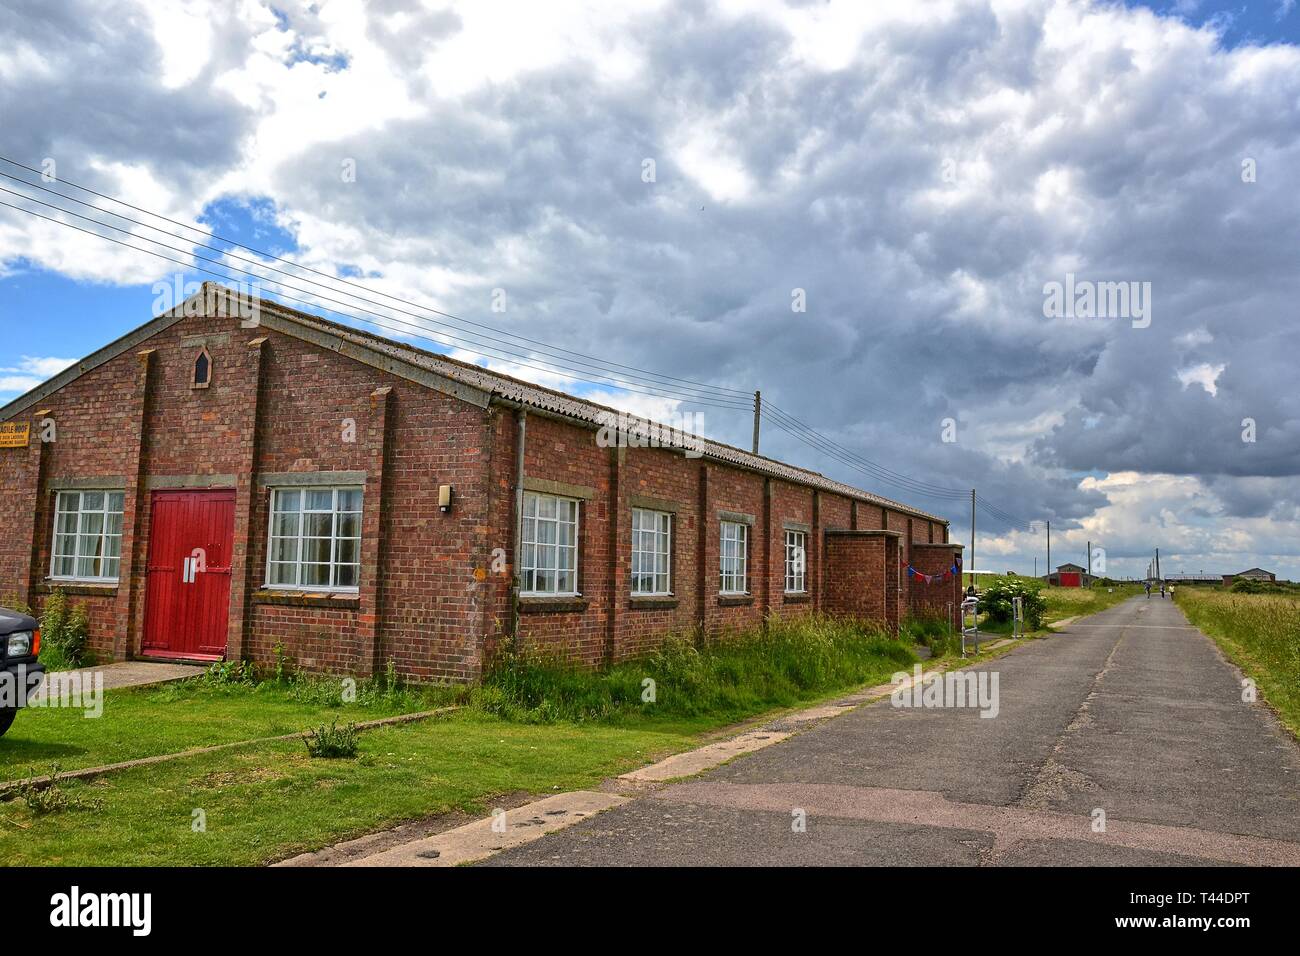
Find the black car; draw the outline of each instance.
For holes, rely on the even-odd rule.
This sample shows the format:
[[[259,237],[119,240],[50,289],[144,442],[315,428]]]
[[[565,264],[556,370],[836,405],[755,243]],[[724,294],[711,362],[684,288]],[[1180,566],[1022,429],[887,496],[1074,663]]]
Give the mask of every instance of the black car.
[[[39,648],[38,622],[31,616],[0,607],[0,736],[8,730],[21,706],[26,702],[27,696],[39,686],[45,668],[36,661]]]

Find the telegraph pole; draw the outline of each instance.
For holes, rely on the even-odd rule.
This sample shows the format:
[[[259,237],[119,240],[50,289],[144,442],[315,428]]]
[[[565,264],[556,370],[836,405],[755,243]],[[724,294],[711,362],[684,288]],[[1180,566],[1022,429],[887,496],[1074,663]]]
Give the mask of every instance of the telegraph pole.
[[[971,494],[971,548],[969,568],[971,577],[971,585],[975,585],[975,545],[976,511],[976,491],[973,487]]]
[[[1052,568],[1051,564],[1050,547],[1050,519],[1046,523],[1046,537],[1047,553],[1046,557],[1047,563],[1046,573],[1050,584],[1050,577]]]
[[[759,450],[761,412],[761,390],[756,390],[754,394],[754,411],[753,426],[752,449],[753,454],[757,455]]]
[[[1091,577],[1091,543],[1090,540],[1086,542],[1087,550],[1086,567],[1088,576]]]

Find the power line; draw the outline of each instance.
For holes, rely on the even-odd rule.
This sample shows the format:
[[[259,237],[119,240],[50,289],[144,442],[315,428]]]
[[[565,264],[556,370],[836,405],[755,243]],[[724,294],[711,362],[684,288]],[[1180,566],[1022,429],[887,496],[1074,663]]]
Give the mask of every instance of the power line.
[[[912,494],[948,501],[967,500],[970,491],[934,485],[893,471],[855,453],[768,402],[764,411],[771,410],[770,420],[783,430],[834,459],[876,479],[903,489]],[[1001,524],[1029,527],[1030,523],[1009,513],[979,497],[978,505]]]
[[[706,392],[730,394],[726,397],[749,397],[750,391],[702,383],[605,360],[579,352],[552,345],[523,335],[471,320],[366,286],[343,277],[339,277],[223,236],[213,231],[205,231],[182,222],[94,190],[66,179],[58,181],[87,193],[174,225],[201,236],[221,241],[261,256],[354,288],[457,322],[534,345],[547,352],[567,354],[581,359],[587,359],[605,366],[673,382]],[[74,197],[39,183],[33,183],[0,170],[0,175],[26,186],[44,191],[97,211],[164,234],[184,242],[190,241],[171,232]],[[347,295],[374,304],[373,300],[302,277],[293,275],[264,263],[255,263],[261,267],[325,288],[332,292]],[[39,175],[40,171],[0,155],[0,160]],[[251,261],[205,243],[194,243],[243,261]],[[78,213],[55,206],[49,206],[74,215]],[[493,341],[502,341],[489,336],[481,336]],[[34,202],[41,201],[22,196]],[[117,228],[105,223],[110,228]]]
[[[963,499],[969,495],[969,490],[953,489],[931,484],[891,470],[846,448],[772,404],[768,403],[765,411],[776,425],[789,432],[799,431],[816,437],[819,442],[833,450],[832,456],[841,460],[848,459],[860,469],[883,481],[937,498],[956,500]]]
[[[442,324],[416,314],[231,252],[205,242],[195,242],[175,233],[0,170],[0,176],[189,245],[182,249],[2,186],[1,191],[86,222],[278,287],[277,296],[401,334],[422,338],[442,346],[456,341],[475,354],[593,384],[610,385],[631,392],[724,409],[750,408],[749,392],[669,376],[554,346],[448,313],[306,266],[209,231],[205,231],[68,180],[60,181],[87,193],[195,233],[348,286],[460,323],[534,345],[548,354],[526,354],[541,365],[522,360],[521,353],[509,350],[510,342],[452,325],[473,338],[467,339],[451,334]],[[842,446],[769,402],[760,411],[781,429],[832,458],[868,476],[916,495],[950,501],[964,500],[968,491],[936,485],[895,472]],[[227,281],[229,276],[0,200],[1,205]],[[324,295],[322,290],[413,317],[415,323]],[[228,264],[225,257],[308,284],[305,288]],[[980,502],[993,517],[1013,525],[1027,523],[984,501]],[[315,299],[330,302],[374,316],[369,319],[323,305]],[[41,171],[0,155],[0,160],[33,173]],[[224,259],[214,259],[192,251],[195,246],[220,254]],[[290,295],[282,290],[292,289],[314,297],[311,301]],[[479,339],[497,343],[502,349],[484,348]],[[573,366],[599,372],[594,379]],[[375,319],[387,319],[406,327],[401,329]],[[561,353],[575,359],[550,358]]]
[[[363,308],[323,295],[315,289],[305,289],[205,256],[130,232],[107,223],[25,196],[28,200],[103,227],[219,267],[233,273],[239,273],[281,288],[292,289],[384,319],[399,323],[408,328],[399,328],[376,319],[357,316],[354,312],[322,306],[317,302],[278,292],[279,297],[317,308],[404,335],[411,335],[446,346],[444,339],[461,342],[466,340],[437,329]],[[593,384],[612,385],[623,390],[700,405],[721,408],[744,409],[749,407],[746,403],[724,399],[713,401],[640,382],[631,383],[608,376],[585,376],[559,364],[536,365],[524,360],[518,355],[468,343],[467,350],[484,357],[497,358],[519,366]],[[0,200],[1,205],[49,222],[68,228],[228,281],[231,277],[157,252]],[[0,191],[20,195],[11,190],[0,187]],[[436,338],[426,332],[431,332],[443,338]]]
[[[315,286],[320,285],[312,280],[302,278],[245,257],[235,256],[230,257],[257,267],[280,273],[298,281],[308,283],[309,288],[305,288],[228,264],[224,261],[201,255],[188,248],[178,248],[156,239],[152,239],[111,224],[44,201],[0,186],[0,191],[23,198],[27,201],[55,210],[66,215],[75,217],[82,220],[161,247],[176,252],[219,265],[223,268],[283,287],[303,292],[309,295],[353,309],[358,309],[369,314],[386,318],[393,317],[363,307],[322,294]],[[445,331],[422,317],[381,303],[374,303],[355,294],[322,286],[326,291],[348,295],[383,309],[400,312],[410,315],[420,323],[419,328],[431,329],[451,341],[462,343],[468,350],[487,356],[496,357],[542,371],[560,372],[566,376],[581,381],[595,381],[584,372],[574,369],[569,363],[556,360],[546,362],[547,368],[540,368],[519,360],[519,354],[504,348],[498,352],[483,347],[479,342],[454,335]],[[668,387],[653,381],[635,381],[636,385],[643,385],[664,393],[664,397],[668,397],[684,400],[696,400],[702,396],[696,394],[697,390],[690,386]],[[710,395],[707,396],[731,403],[731,407],[741,408],[747,407],[745,403],[728,395]],[[615,378],[613,373],[603,373],[600,377],[600,382],[624,386],[624,380]],[[45,217],[23,208],[5,204],[40,218],[73,228],[78,228],[69,223],[63,223],[58,220]],[[146,228],[153,229],[183,243],[189,243],[183,238],[145,224]],[[225,251],[203,243],[191,243],[224,255],[231,255]],[[108,236],[86,230],[81,231],[111,240]],[[151,251],[125,243],[127,247],[146,252]],[[401,319],[393,319],[407,325],[413,324]],[[689,394],[683,395],[683,389],[690,389]],[[339,314],[349,314],[330,309]],[[108,215],[117,215],[109,211]],[[102,211],[98,207],[90,207]],[[499,354],[502,350],[506,354]]]

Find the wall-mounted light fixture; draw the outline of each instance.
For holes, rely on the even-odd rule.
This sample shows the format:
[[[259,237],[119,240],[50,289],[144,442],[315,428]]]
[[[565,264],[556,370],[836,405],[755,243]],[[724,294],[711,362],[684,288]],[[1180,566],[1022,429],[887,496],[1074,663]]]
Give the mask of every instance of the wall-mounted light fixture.
[[[446,513],[451,510],[453,494],[452,486],[448,484],[439,485],[438,501],[439,507],[442,512]]]

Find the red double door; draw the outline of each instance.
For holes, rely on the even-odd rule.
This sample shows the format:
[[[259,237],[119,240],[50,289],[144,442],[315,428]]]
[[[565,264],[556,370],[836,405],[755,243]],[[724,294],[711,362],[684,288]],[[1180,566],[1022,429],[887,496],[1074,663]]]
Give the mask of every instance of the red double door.
[[[147,569],[146,609],[142,653],[147,656],[217,660],[226,654],[231,575],[235,494],[233,490],[153,491],[152,500],[150,542]]]

